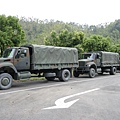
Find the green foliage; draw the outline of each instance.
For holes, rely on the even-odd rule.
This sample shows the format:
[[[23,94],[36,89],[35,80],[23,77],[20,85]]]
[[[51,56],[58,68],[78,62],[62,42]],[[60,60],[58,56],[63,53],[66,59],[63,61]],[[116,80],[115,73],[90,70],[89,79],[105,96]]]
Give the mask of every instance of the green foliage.
[[[112,41],[112,42],[116,44],[117,43],[119,42],[120,38],[120,18],[119,20],[115,20],[115,22],[108,23],[102,24],[95,26],[91,26],[85,29],[90,32],[89,33],[88,35],[86,32],[87,36],[89,36],[94,34],[98,35],[102,35],[104,37],[109,37]]]
[[[48,45],[59,46],[60,42],[59,37],[58,39],[57,33],[53,30],[51,33],[51,37],[48,38],[47,36],[45,39],[45,44]]]
[[[73,22],[67,23],[65,23],[61,21],[56,21],[52,20],[48,21],[47,19],[42,21],[42,20],[37,19],[33,18],[27,18],[23,17],[19,20],[18,18],[10,16],[6,17],[5,15],[0,15],[0,48],[1,54],[6,47],[11,46],[17,46],[23,43],[24,41],[24,36],[26,40],[26,43],[41,44],[69,47],[75,47],[78,49],[79,53],[86,51],[93,51],[100,50],[107,51],[111,51],[120,53],[120,20],[116,20],[115,22],[108,23],[96,25],[90,25],[92,26],[86,25],[81,25]]]
[[[58,46],[69,47],[73,47],[77,45],[82,43],[83,41],[84,36],[83,32],[70,32],[66,29],[62,29],[64,30],[61,30],[59,34],[58,34],[54,31],[51,32],[51,36],[48,38],[48,37],[44,40],[46,40],[45,43],[45,44],[49,45]]]
[[[23,30],[22,29],[21,25],[19,23],[19,19],[15,17],[11,16],[6,17],[5,15],[0,15],[0,46],[1,56],[2,54],[4,49],[9,46],[17,46],[21,43],[24,42],[24,37],[25,35]]]
[[[52,45],[57,46],[77,47],[80,52],[86,51],[103,50],[108,51],[112,51],[119,52],[120,44],[120,20],[116,20],[115,22],[108,23],[96,25],[92,25],[90,26],[86,24],[85,25],[81,25],[73,22],[67,23],[65,23],[61,21],[56,21],[52,20],[48,21],[47,19],[42,21],[42,20],[37,19],[33,18],[26,18],[22,17],[20,20],[20,22],[22,26],[25,31],[27,43],[42,44]]]
[[[106,38],[102,36],[96,35],[92,36],[89,37],[91,38],[86,38],[83,43],[82,46],[86,52],[95,51],[109,51],[110,49],[110,44],[111,42],[109,38]]]
[[[68,30],[70,32],[78,31],[79,33],[81,30],[81,26],[78,25],[74,23],[65,23],[61,21],[56,21],[52,20],[48,21],[49,20],[43,20],[43,21],[38,19],[32,18],[28,18],[22,17],[20,20],[20,24],[21,24],[23,29],[24,29],[26,36],[25,38],[27,43],[45,44],[45,43],[44,39],[48,37],[50,40],[51,34],[54,30],[55,31],[57,35],[58,33],[59,35],[60,31],[64,30]]]
[[[110,46],[110,50],[113,52],[116,52],[120,54],[120,43],[116,44],[114,44]]]
[[[81,56],[81,53],[85,52],[84,51],[84,50],[81,44],[79,44],[73,47],[77,48],[78,52],[78,58],[82,57]]]

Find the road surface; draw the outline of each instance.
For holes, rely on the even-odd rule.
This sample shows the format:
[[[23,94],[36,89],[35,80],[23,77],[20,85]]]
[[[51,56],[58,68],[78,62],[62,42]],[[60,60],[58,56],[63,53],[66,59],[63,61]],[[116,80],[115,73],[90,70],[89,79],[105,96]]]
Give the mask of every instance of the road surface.
[[[84,75],[83,75],[78,78],[72,78],[67,82],[59,82],[58,80],[54,81],[45,81],[47,80],[39,81],[29,81],[22,83],[24,82],[16,82],[14,83],[12,88],[8,90],[0,90],[0,120],[120,120],[120,73],[115,74],[117,75],[112,75],[106,74],[102,75],[98,75],[94,78],[89,78],[88,76]]]

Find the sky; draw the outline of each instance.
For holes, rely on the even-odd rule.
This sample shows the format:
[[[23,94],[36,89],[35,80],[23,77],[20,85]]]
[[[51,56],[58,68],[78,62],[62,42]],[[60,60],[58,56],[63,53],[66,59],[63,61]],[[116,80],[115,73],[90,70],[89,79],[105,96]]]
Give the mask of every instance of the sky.
[[[1,0],[0,3],[0,15],[5,14],[3,15],[10,16],[8,15],[22,17],[30,18],[28,17],[34,18],[38,18],[39,20],[43,20],[47,19],[50,20],[52,19],[56,21],[57,20],[65,22],[73,22],[81,24],[96,25],[103,23],[106,23],[113,22],[116,20],[120,19],[120,0]]]

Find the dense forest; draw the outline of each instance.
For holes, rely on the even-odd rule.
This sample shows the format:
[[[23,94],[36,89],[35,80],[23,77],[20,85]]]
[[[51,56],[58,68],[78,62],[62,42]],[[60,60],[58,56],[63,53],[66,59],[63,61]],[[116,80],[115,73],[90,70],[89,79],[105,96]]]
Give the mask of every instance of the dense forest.
[[[46,44],[44,43],[44,39],[47,37],[50,37],[50,35],[52,31],[56,31],[58,34],[61,30],[66,29],[70,32],[77,31],[81,31],[83,32],[85,37],[90,37],[92,35],[100,35],[104,37],[109,37],[112,41],[114,43],[118,43],[120,40],[120,19],[118,20],[113,21],[115,22],[101,24],[94,26],[96,25],[92,25],[90,26],[86,24],[87,25],[81,25],[77,23],[72,22],[70,23],[65,23],[61,21],[56,21],[52,20],[48,21],[47,19],[43,21],[35,18],[29,18],[21,17],[20,20],[20,24],[21,24],[24,31],[25,31],[26,36],[25,40],[26,38],[27,43]]]
[[[90,25],[84,24],[86,25],[81,25],[77,23],[72,22],[68,23],[62,22],[64,21],[45,20],[41,20],[34,18],[27,18],[23,17],[19,18],[12,16],[5,17],[7,16],[1,14],[0,19],[0,54],[1,56],[3,52],[9,45],[10,47],[15,46],[19,46],[22,44],[30,44],[30,43],[34,44],[59,46],[68,47],[75,47],[78,49],[79,55],[84,52],[96,51],[100,50],[101,51],[107,51],[116,52],[120,53],[120,19],[110,23],[101,24],[97,25]]]

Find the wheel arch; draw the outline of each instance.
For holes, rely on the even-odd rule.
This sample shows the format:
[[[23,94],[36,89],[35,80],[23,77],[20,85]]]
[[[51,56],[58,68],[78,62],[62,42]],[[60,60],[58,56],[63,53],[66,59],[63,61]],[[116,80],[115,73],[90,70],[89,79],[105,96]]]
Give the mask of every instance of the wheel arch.
[[[14,78],[12,79],[17,79],[18,75],[17,69],[16,69],[12,63],[4,63],[0,64],[0,74],[3,73],[8,73]]]
[[[88,67],[89,65],[89,69],[92,68],[94,68],[97,73],[97,67],[95,63],[94,62],[90,62],[92,63],[89,63]]]
[[[94,68],[97,73],[97,66],[94,64],[90,66],[90,68]]]

